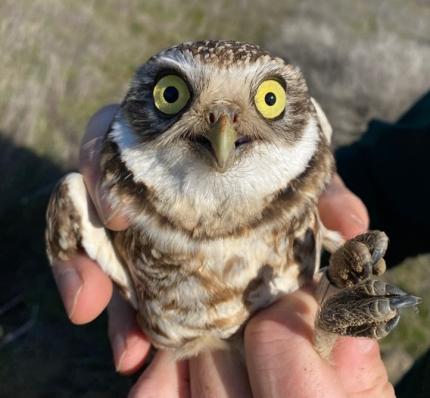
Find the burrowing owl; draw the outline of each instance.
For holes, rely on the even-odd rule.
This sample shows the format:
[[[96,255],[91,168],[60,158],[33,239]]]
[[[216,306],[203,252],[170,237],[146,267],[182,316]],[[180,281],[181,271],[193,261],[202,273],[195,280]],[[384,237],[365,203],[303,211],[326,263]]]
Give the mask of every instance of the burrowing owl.
[[[47,243],[49,258],[66,259],[82,249],[109,274],[136,310],[140,325],[155,347],[173,350],[179,358],[225,345],[234,336],[238,336],[247,320],[256,310],[272,303],[279,295],[292,292],[318,274],[322,244],[334,251],[325,282],[327,286],[335,285],[341,290],[323,302],[317,322],[317,345],[322,353],[329,337],[341,334],[377,337],[387,334],[398,321],[398,307],[416,303],[416,299],[389,285],[369,278],[372,274],[380,274],[384,269],[383,257],[388,241],[382,232],[370,232],[345,243],[321,224],[316,207],[319,196],[331,178],[334,167],[329,145],[331,129],[322,110],[309,95],[305,81],[298,68],[254,45],[231,41],[205,41],[181,44],[163,51],[149,59],[137,72],[104,141],[101,160],[102,181],[113,207],[122,206],[132,225],[124,232],[113,232],[105,229],[91,208],[81,174],[69,174],[59,184],[52,196],[47,213]]]

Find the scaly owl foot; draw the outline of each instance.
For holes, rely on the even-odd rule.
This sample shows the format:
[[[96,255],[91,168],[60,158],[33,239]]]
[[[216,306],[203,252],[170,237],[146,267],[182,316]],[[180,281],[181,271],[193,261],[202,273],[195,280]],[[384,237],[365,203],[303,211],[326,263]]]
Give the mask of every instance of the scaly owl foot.
[[[320,282],[319,296],[321,308],[315,323],[315,347],[322,357],[328,358],[337,336],[368,337],[378,339],[385,337],[395,328],[400,318],[399,309],[416,306],[421,300],[417,297],[409,295],[398,288],[380,280],[370,279],[372,275],[381,275],[385,270],[385,262],[383,258],[387,249],[388,239],[385,233],[378,231],[369,231],[344,243],[331,257],[328,269]]]
[[[316,320],[315,329],[315,348],[323,358],[328,358],[338,336],[364,337],[380,339],[389,334],[398,324],[400,318],[399,309],[417,306],[421,302],[420,298],[408,294],[396,287],[379,280],[369,279],[360,284],[343,289],[326,300],[322,306]]]
[[[379,280],[373,280],[369,279],[361,284],[343,289],[338,293],[327,299],[322,306],[316,324],[317,328],[334,334],[343,336],[366,337],[378,339],[386,336],[397,324],[400,318],[399,309],[416,306],[421,300],[417,297],[408,294],[396,287]]]
[[[383,258],[387,249],[388,241],[388,237],[384,232],[378,231],[369,231],[369,232],[359,235],[354,238],[349,240],[335,252],[331,255],[328,271],[328,277],[331,283],[339,288],[350,287],[362,282],[369,278],[372,275],[380,275],[385,272],[385,262]]]

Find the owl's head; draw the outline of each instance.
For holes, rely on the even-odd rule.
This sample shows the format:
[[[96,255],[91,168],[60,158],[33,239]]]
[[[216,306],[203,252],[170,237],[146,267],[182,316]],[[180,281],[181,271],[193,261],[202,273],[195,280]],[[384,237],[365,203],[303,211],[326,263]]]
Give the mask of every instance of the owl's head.
[[[261,201],[282,188],[304,171],[319,147],[327,146],[330,132],[325,137],[322,130],[330,130],[324,115],[309,95],[305,81],[299,69],[280,58],[272,56],[255,45],[231,41],[201,41],[181,44],[163,51],[149,59],[137,72],[132,81],[110,135],[119,148],[122,158],[136,181],[143,182],[162,196],[164,191],[176,204],[180,197],[186,197],[191,207],[200,206],[202,201],[217,212],[221,204],[232,204],[229,198],[233,195],[246,209],[248,201]]]

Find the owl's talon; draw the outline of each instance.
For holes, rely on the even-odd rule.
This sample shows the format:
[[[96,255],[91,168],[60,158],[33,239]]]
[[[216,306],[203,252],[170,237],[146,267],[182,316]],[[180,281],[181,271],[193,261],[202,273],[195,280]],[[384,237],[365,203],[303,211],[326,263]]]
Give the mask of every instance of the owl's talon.
[[[388,241],[388,237],[384,232],[378,231],[370,231],[357,236],[349,240],[335,252],[331,255],[328,273],[329,280],[338,288],[342,288],[360,283],[367,279],[372,275],[380,275],[384,273],[386,268],[383,258],[387,249]]]
[[[383,258],[386,252],[388,245],[388,240],[389,242],[387,235],[383,231],[373,230],[374,231],[369,231],[363,234],[356,236],[353,240],[364,243],[368,248],[371,253],[372,261],[373,264],[378,264],[379,260]]]
[[[336,336],[366,337],[380,339],[389,334],[398,324],[400,317],[399,310],[417,306],[422,300],[418,297],[410,295],[398,288],[382,281],[369,279],[361,284],[343,289],[326,300],[323,304],[316,320],[316,339],[317,349],[324,354],[328,352],[324,345],[328,340],[332,346]]]
[[[390,302],[391,306],[397,309],[407,308],[414,307],[420,303],[421,303],[422,299],[421,298],[416,296],[408,295],[404,292],[404,296],[390,298]]]
[[[398,324],[400,320],[400,315],[395,316],[392,320],[388,321],[386,325],[385,326],[385,331],[386,335],[390,333]]]

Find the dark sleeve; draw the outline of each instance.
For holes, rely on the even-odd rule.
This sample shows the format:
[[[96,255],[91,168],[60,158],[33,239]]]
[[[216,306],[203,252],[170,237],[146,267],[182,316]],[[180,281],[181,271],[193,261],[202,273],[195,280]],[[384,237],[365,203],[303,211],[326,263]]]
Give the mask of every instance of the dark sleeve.
[[[371,222],[371,228],[385,231],[390,239],[389,250],[386,257],[388,266],[392,266],[409,256],[430,252],[430,92],[420,100],[395,124],[373,121],[369,125],[368,130],[359,141],[349,146],[339,148],[336,152],[337,168],[346,185],[362,199],[368,208]]]

